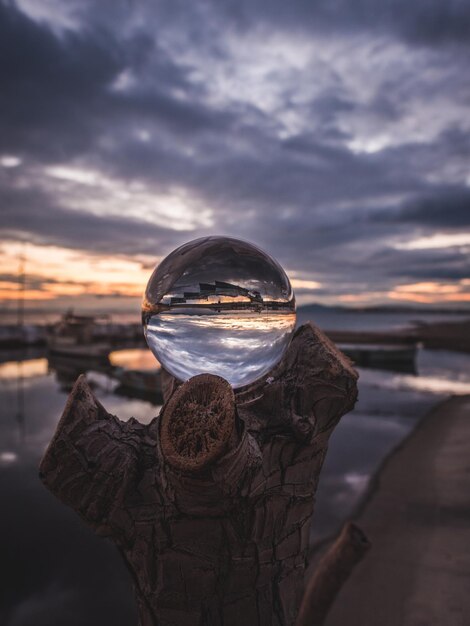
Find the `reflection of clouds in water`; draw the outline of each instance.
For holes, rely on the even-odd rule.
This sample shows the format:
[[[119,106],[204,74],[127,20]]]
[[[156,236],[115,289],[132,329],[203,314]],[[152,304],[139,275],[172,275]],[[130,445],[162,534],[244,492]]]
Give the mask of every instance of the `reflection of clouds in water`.
[[[154,324],[157,320],[160,328],[172,332],[179,332],[178,324],[186,325],[190,328],[213,328],[221,331],[226,330],[258,333],[271,333],[273,329],[284,330],[292,328],[296,320],[296,315],[290,312],[266,313],[254,313],[242,311],[238,312],[234,311],[227,312],[201,311],[196,310],[192,313],[165,312],[153,317],[149,324]]]
[[[168,371],[181,380],[186,380],[192,376],[204,372],[217,374],[225,378],[235,387],[246,385],[270,371],[281,358],[289,342],[295,323],[295,315],[289,312],[260,314],[243,312],[219,313],[196,315],[163,313],[151,318],[146,330],[147,339],[152,350]]]
[[[1,385],[2,399],[0,406],[0,492],[2,496],[2,513],[0,517],[0,535],[3,539],[0,611],[0,624],[7,626],[102,626],[107,623],[116,626],[126,626],[137,623],[129,576],[117,552],[111,544],[97,537],[80,522],[75,513],[56,500],[43,486],[38,477],[39,459],[50,439],[66,402],[66,394],[60,391],[53,373],[33,376],[24,381],[24,440],[20,436],[17,415],[17,380],[4,378]],[[145,412],[155,413],[156,409],[146,403],[130,402],[124,399],[100,394],[100,398],[111,412],[123,416]],[[9,362],[9,369],[16,370],[16,362]],[[28,361],[23,364],[28,370]]]
[[[117,350],[110,353],[109,358],[111,364],[117,366],[125,367],[129,369],[150,370],[156,369],[159,365],[158,361],[156,361],[155,357],[148,349],[135,349]]]
[[[264,342],[262,338],[250,338],[246,337],[243,341],[244,341],[244,348],[247,350],[251,350],[262,349]],[[229,349],[234,348],[240,348],[240,339],[237,337],[223,337],[220,341],[222,345],[227,346]]]
[[[44,358],[38,358],[15,362],[16,361],[10,361],[0,364],[0,380],[15,380],[20,376],[23,378],[31,378],[47,374],[48,368],[48,361]]]
[[[439,394],[453,394],[464,395],[470,393],[470,383],[461,381],[451,381],[445,380],[435,377],[425,377],[413,379],[414,378],[397,377],[398,379],[394,382],[399,389],[401,387]]]
[[[101,626],[106,623],[121,626],[136,623],[135,611],[130,591],[131,581],[113,546],[94,535],[78,521],[75,514],[53,498],[40,483],[37,477],[37,465],[17,466],[0,475],[0,485],[5,506],[0,519],[0,535],[8,540],[2,545],[2,600],[0,604],[0,624],[7,626],[52,626],[56,625],[79,626]]]
[[[51,624],[54,616],[61,617],[72,609],[78,598],[78,595],[75,590],[61,588],[57,582],[53,582],[47,589],[42,589],[33,593],[14,607],[7,622],[7,626],[28,626],[31,624]]]
[[[418,350],[417,364],[419,375],[421,376],[437,378],[445,378],[456,381],[462,381],[470,384],[470,354],[464,353],[459,353],[442,350],[436,351],[424,349]]]
[[[123,615],[118,616],[118,611],[114,588],[108,589],[101,589],[95,593],[84,585],[79,587],[71,581],[66,584],[59,580],[54,580],[47,585],[35,590],[17,604],[13,606],[5,626],[74,626],[111,624],[124,626],[126,618],[132,620],[128,623],[135,623],[134,619],[135,615],[131,607],[124,607]],[[104,600],[102,607],[96,601],[95,594],[100,593]],[[107,608],[108,603],[112,603],[112,608]],[[119,581],[119,585],[121,588],[123,582]]]
[[[0,453],[0,465],[8,465],[17,461],[18,457],[18,455],[14,452],[8,451],[4,451]]]
[[[0,411],[0,453],[6,452],[19,455],[16,461],[8,463],[10,465],[23,464],[33,459],[36,464],[51,438],[65,405],[68,393],[60,389],[53,372],[46,375],[28,378],[22,381],[11,379],[1,380],[0,389],[1,394]],[[126,420],[132,416],[136,417],[139,421],[148,422],[158,413],[158,408],[146,402],[113,395],[105,390],[99,388],[94,391],[110,412],[118,415],[121,419]],[[21,407],[18,396],[18,384],[23,388],[24,396],[24,409],[23,414],[25,437],[23,442],[20,434],[21,427],[17,418]],[[4,461],[0,466],[3,470],[7,466]]]
[[[358,472],[350,472],[338,477],[330,483],[330,487],[333,487],[331,499],[337,509],[343,511],[351,510],[365,494],[370,480],[370,474]]]
[[[159,412],[161,407],[159,405],[155,405],[136,399],[131,399],[125,398],[111,394],[107,394],[105,398],[101,397],[100,400],[105,403],[106,409],[109,413],[118,415],[120,420],[126,422],[132,417],[136,418],[141,424],[149,424]]]
[[[470,393],[470,380],[454,380],[451,378],[443,378],[436,376],[432,376],[421,375],[417,376],[402,374],[391,374],[384,376],[382,372],[378,371],[368,370],[361,369],[361,380],[363,384],[378,385],[381,389],[406,390],[411,390],[436,394],[455,394],[464,395]]]
[[[2,401],[0,405],[0,453],[17,456],[14,461],[0,464],[0,491],[2,495],[2,514],[0,518],[0,535],[5,538],[2,553],[3,580],[0,607],[0,623],[9,626],[50,626],[57,624],[71,626],[102,626],[106,624],[126,626],[137,622],[128,575],[113,546],[96,537],[82,524],[71,510],[65,507],[44,489],[37,476],[38,459],[49,441],[66,401],[52,373],[24,380],[26,441],[21,442],[14,417],[17,411],[17,381],[13,378],[1,380]],[[417,418],[436,402],[436,394],[384,386],[394,374],[361,369],[359,405],[354,412],[344,417],[333,434],[320,480],[312,536],[315,540],[336,530],[361,499],[360,483],[373,473],[382,459],[413,428]],[[438,371],[451,380],[459,380],[468,365],[468,356],[426,352],[426,364],[418,363],[420,373],[426,365],[425,376],[437,376]],[[147,403],[107,394],[101,389],[96,389],[98,396],[108,411],[124,419],[134,414],[140,421],[149,421],[159,410]],[[8,370],[17,373],[17,362],[9,362]],[[191,359],[191,350],[185,350],[184,359]],[[234,350],[243,360],[243,350]],[[369,373],[375,378],[367,384]]]
[[[377,417],[375,411],[370,414],[362,413],[357,410],[344,416],[334,431],[330,440],[328,453],[325,460],[316,497],[317,501],[316,511],[311,536],[314,541],[337,530],[345,518],[349,516],[366,492],[370,478],[386,454],[409,433],[414,425],[414,420],[389,413],[386,418]],[[393,410],[392,404],[389,410]],[[380,402],[380,397],[376,400]]]
[[[369,475],[355,472],[345,473],[344,479],[345,483],[356,493],[363,493],[368,484],[369,480]]]

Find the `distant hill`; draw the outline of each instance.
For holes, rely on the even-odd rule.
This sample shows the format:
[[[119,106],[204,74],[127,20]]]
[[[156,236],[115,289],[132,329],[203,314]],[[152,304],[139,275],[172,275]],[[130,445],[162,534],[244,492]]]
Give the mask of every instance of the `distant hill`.
[[[419,306],[393,305],[387,305],[363,307],[348,307],[336,305],[332,306],[324,305],[316,303],[309,304],[298,306],[298,310],[305,313],[318,311],[331,312],[342,312],[350,314],[359,313],[359,314],[370,313],[380,314],[401,313],[406,314],[415,313],[420,314],[424,313],[428,314],[449,315],[455,314],[458,315],[466,314],[470,315],[470,308],[459,308],[437,307],[426,305]]]

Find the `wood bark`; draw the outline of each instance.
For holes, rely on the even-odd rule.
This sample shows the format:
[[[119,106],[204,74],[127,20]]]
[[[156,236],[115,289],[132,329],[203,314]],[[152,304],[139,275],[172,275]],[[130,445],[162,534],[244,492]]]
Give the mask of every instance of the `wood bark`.
[[[141,626],[178,626],[215,625],[294,626],[301,600],[315,492],[331,432],[343,414],[353,407],[357,394],[357,375],[347,358],[310,322],[297,331],[282,361],[265,380],[235,394],[225,380],[204,374],[181,385],[166,375],[162,385],[167,400],[161,412],[148,426],[131,419],[125,423],[107,413],[91,392],[83,376],[78,379],[40,467],[40,476],[48,488],[82,517],[99,534],[110,537],[118,547],[133,577]]]
[[[336,540],[328,550],[319,563],[315,572],[306,586],[297,621],[295,626],[322,626],[333,603],[338,593],[356,565],[363,559],[370,547],[370,543],[360,528],[351,522],[347,522]]]

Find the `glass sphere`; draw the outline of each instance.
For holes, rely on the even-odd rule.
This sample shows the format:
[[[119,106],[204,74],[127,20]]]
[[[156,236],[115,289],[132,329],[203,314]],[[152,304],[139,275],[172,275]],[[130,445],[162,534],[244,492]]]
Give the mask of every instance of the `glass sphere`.
[[[288,277],[280,265],[266,253],[250,243],[228,237],[212,236],[194,240],[174,250],[157,266],[149,280],[143,300],[142,313],[145,337],[152,352],[164,368],[178,379],[184,381],[197,374],[208,373],[222,376],[235,388],[247,385],[267,374],[281,359],[290,341],[296,322],[295,299]]]

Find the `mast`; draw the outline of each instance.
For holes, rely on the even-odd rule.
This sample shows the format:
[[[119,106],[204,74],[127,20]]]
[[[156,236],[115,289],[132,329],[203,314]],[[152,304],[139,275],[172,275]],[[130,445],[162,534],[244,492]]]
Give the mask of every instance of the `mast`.
[[[20,336],[22,343],[24,339],[24,324],[25,302],[25,298],[26,276],[25,269],[26,259],[24,247],[21,253],[20,252],[19,262],[18,293],[17,323],[20,332]]]
[[[19,332],[18,339],[19,344],[24,350],[25,342],[24,324],[25,312],[25,297],[26,277],[25,266],[26,262],[25,247],[24,243],[19,258],[18,293],[17,323]],[[24,444],[25,438],[24,384],[23,363],[21,357],[17,362],[18,369],[17,384],[17,409],[16,418],[18,426],[20,444]]]

